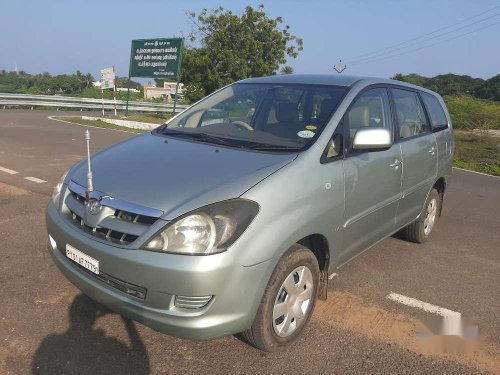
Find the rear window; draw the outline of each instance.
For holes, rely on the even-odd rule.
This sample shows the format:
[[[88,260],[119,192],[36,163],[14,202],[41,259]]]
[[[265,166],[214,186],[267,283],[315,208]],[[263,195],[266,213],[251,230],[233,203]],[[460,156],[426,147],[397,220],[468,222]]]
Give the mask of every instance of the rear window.
[[[434,96],[430,94],[426,93],[422,93],[423,100],[428,111],[430,117],[431,123],[433,129],[447,127],[448,125],[448,121],[444,111],[438,99]]]

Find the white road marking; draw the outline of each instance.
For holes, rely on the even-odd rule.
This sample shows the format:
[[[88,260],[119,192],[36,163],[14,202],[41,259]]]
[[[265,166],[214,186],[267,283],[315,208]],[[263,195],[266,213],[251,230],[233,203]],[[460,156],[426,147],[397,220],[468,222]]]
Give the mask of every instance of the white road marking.
[[[0,171],[13,175],[14,174],[18,174],[19,172],[6,168],[0,166]]]
[[[455,318],[461,318],[461,313],[457,312],[428,303],[409,297],[399,294],[391,292],[387,297],[388,299],[402,304],[408,306],[418,308],[426,312],[442,316],[448,318],[452,317]]]
[[[497,176],[480,172],[470,170],[456,167],[453,167],[453,169],[455,169],[468,172],[477,174],[490,177],[496,178],[500,178],[499,176]]]
[[[27,180],[37,183],[41,184],[42,183],[46,183],[47,181],[34,177],[23,177]]]

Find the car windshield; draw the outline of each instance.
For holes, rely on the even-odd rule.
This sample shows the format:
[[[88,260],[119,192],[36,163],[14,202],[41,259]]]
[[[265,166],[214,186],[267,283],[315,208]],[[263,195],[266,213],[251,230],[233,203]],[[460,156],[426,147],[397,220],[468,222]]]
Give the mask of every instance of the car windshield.
[[[157,130],[160,134],[203,142],[256,150],[299,151],[311,144],[319,135],[346,92],[345,87],[313,85],[291,85],[238,83],[227,87],[201,101],[179,116]]]

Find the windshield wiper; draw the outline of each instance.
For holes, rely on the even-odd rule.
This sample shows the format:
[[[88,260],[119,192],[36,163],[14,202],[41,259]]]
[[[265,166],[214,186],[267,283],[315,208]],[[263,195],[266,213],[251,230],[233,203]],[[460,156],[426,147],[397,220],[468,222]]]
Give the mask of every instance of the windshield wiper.
[[[219,144],[224,145],[232,145],[231,143],[227,142],[227,140],[223,138],[213,135],[206,133],[180,131],[166,128],[162,132],[163,135],[176,136],[198,140],[203,142],[207,142]]]
[[[257,150],[276,151],[300,151],[301,149],[300,147],[284,146],[280,145],[266,144],[257,144],[249,147],[245,147],[245,148],[253,150]]]

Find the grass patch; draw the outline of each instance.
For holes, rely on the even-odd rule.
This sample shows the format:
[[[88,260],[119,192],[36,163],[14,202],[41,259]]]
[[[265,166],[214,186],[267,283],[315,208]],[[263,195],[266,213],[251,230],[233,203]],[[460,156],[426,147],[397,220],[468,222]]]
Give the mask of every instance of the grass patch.
[[[500,176],[500,138],[493,137],[488,135],[462,131],[455,131],[455,153],[453,163],[456,167],[472,170],[489,174]]]
[[[69,122],[81,125],[108,129],[119,130],[140,134],[149,131],[147,130],[130,128],[116,125],[107,123],[99,120],[85,120],[80,117],[65,117],[61,116],[60,119]]]

